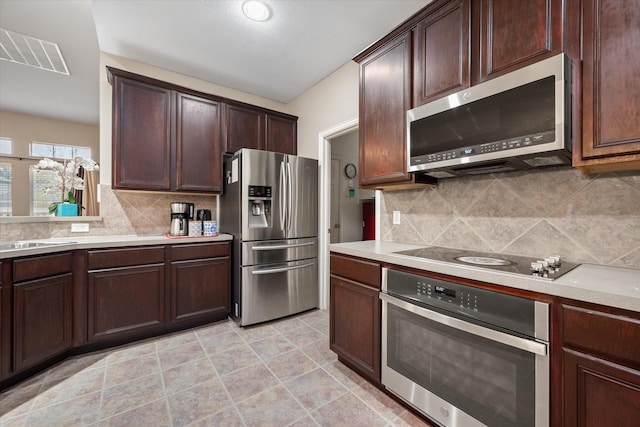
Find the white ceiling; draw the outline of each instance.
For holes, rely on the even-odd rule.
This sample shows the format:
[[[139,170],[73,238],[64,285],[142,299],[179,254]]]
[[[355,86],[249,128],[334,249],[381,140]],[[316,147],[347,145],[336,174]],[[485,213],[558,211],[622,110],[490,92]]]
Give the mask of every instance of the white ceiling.
[[[98,96],[99,50],[135,60],[285,103],[290,101],[330,74],[427,4],[430,0],[264,0],[272,10],[272,19],[261,23],[247,20],[241,13],[242,0],[67,0],[0,0],[0,24],[2,28],[58,43],[72,76],[64,76],[0,60],[0,108],[90,123],[98,123]]]

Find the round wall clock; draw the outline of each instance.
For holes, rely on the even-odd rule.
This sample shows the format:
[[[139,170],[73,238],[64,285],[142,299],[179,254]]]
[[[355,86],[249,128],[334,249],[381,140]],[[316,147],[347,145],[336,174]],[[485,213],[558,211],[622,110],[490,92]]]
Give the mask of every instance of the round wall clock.
[[[344,171],[345,171],[345,175],[350,179],[352,179],[356,176],[357,172],[357,169],[355,165],[351,163],[350,163],[346,165]]]

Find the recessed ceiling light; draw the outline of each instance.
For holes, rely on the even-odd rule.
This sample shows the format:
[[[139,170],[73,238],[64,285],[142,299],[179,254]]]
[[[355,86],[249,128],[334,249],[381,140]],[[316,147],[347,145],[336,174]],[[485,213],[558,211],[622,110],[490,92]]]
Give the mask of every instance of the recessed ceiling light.
[[[244,14],[250,19],[256,21],[265,21],[269,19],[271,15],[271,11],[268,6],[264,3],[260,1],[256,0],[248,0],[243,3],[242,8]]]

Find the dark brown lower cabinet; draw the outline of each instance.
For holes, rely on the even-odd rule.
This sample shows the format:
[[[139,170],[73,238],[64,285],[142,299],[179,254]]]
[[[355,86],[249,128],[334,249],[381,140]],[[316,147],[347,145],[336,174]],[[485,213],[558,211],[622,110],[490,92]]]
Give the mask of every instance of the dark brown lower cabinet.
[[[164,264],[115,268],[89,272],[88,277],[88,341],[96,341],[117,337],[147,330],[158,329],[164,325]]]
[[[603,307],[564,305],[563,310],[563,404],[563,427],[628,427],[637,426],[640,419],[640,314],[615,310]]]
[[[379,299],[380,283],[380,266],[376,263],[354,258],[346,257],[332,254],[330,258],[331,267],[330,286],[330,348],[338,354],[339,359],[373,382],[380,384],[380,370],[381,304]]]
[[[14,368],[16,372],[35,365],[63,352],[72,346],[72,273],[61,275],[38,279],[17,284],[13,286],[14,298]]]
[[[586,354],[568,349],[564,349],[564,374],[565,388],[564,405],[565,411],[564,426],[605,427],[628,427],[637,426],[640,419],[640,371],[615,363]]]
[[[188,245],[172,246],[171,276],[170,321],[176,323],[198,320],[206,320],[213,321],[227,318],[230,308],[230,247],[228,243],[220,244]]]
[[[226,318],[229,312],[229,302],[230,296],[228,284],[223,281],[228,277],[228,261],[223,260],[203,260],[176,262],[172,263],[172,294],[171,321],[175,322],[187,319],[203,317],[219,317]]]
[[[3,260],[0,264],[0,391],[39,369],[60,360],[72,352],[80,353],[179,330],[207,323],[226,319],[230,311],[231,242],[226,241],[201,243],[93,249]]]

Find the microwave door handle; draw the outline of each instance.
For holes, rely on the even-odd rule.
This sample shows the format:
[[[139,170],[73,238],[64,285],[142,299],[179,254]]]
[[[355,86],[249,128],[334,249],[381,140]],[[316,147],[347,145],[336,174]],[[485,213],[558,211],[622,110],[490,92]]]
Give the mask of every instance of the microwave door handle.
[[[536,341],[522,338],[491,329],[438,313],[404,301],[380,292],[380,299],[385,302],[389,303],[419,316],[450,327],[466,332],[525,351],[543,356],[547,356],[547,345]]]

